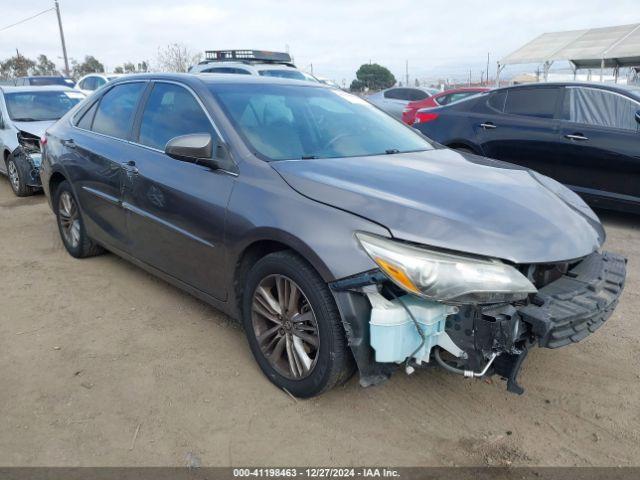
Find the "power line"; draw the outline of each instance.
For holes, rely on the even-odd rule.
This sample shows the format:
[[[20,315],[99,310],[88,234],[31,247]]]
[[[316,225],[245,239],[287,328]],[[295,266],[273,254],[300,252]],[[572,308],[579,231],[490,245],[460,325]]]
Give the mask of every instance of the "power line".
[[[40,12],[32,16],[26,18],[15,23],[9,25],[2,28],[0,28],[0,32],[1,32],[8,29],[28,21],[55,9],[55,7],[54,7],[47,9]]]

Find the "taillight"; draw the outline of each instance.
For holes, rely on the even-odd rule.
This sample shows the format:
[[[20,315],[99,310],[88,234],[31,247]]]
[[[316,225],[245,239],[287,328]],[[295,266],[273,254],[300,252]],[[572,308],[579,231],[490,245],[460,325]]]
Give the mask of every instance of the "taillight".
[[[414,123],[425,123],[430,122],[435,120],[439,117],[439,113],[428,112],[424,112],[418,111],[415,116],[415,117]]]
[[[47,140],[46,136],[43,135],[40,139],[40,144],[41,148],[45,146],[47,144]]]

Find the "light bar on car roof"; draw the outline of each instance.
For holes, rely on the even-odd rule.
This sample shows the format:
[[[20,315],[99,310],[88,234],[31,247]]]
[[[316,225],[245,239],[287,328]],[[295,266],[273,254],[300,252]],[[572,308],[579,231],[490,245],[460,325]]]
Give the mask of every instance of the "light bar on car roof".
[[[255,61],[279,63],[291,63],[292,61],[291,57],[288,53],[256,50],[210,50],[205,52],[205,59],[208,61],[227,61],[231,60],[244,61]]]

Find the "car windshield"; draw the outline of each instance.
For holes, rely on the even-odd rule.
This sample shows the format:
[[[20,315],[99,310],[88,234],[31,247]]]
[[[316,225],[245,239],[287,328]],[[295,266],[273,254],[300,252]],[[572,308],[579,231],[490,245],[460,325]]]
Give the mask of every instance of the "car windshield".
[[[270,70],[260,70],[259,73],[262,76],[284,78],[288,79],[301,80],[308,80],[302,72],[295,70],[272,69]]]
[[[228,116],[245,141],[257,154],[268,160],[331,158],[389,154],[428,150],[434,148],[422,136],[358,97],[339,90],[320,87],[284,85],[219,84],[211,87],[212,92],[222,106]]]
[[[85,97],[80,92],[68,91],[29,91],[27,92],[19,92],[5,93],[5,99],[9,117],[14,121],[45,121],[56,120],[60,118],[71,108]]]

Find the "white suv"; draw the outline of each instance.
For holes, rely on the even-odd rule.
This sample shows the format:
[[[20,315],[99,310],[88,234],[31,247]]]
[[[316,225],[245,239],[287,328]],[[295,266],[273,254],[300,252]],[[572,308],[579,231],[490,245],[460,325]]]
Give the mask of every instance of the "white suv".
[[[189,73],[220,73],[243,74],[284,78],[298,80],[318,82],[315,77],[297,69],[288,53],[250,50],[226,50],[222,51],[205,51],[205,60],[189,68]]]
[[[91,94],[91,93],[110,81],[123,75],[122,74],[104,73],[92,73],[80,78],[76,85],[75,89],[80,91],[87,95]]]

